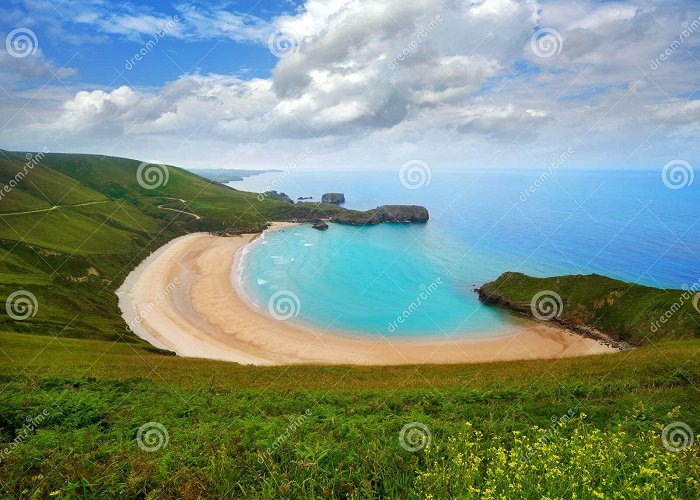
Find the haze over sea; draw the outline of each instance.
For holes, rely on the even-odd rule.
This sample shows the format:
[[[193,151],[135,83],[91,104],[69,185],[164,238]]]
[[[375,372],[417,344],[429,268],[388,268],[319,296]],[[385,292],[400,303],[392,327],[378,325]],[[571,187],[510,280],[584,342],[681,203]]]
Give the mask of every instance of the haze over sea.
[[[501,333],[514,322],[512,316],[480,304],[473,289],[509,270],[537,276],[596,273],[631,282],[662,288],[682,288],[700,280],[700,190],[697,183],[671,190],[658,170],[573,170],[561,168],[539,183],[541,170],[501,170],[431,171],[430,183],[425,176],[408,190],[396,171],[364,172],[325,172],[294,170],[287,173],[267,173],[229,184],[237,189],[258,192],[276,188],[294,198],[312,196],[317,202],[324,192],[344,192],[347,208],[368,209],[384,204],[416,204],[428,207],[432,219],[426,224],[356,227],[331,224],[329,231],[317,231],[306,225],[267,234],[246,253],[241,279],[252,302],[265,311],[272,294],[289,290],[299,298],[300,310],[295,320],[327,330],[369,335],[420,336],[456,334],[478,336]],[[396,322],[398,316],[408,316],[401,324]],[[412,307],[422,293],[420,307]]]

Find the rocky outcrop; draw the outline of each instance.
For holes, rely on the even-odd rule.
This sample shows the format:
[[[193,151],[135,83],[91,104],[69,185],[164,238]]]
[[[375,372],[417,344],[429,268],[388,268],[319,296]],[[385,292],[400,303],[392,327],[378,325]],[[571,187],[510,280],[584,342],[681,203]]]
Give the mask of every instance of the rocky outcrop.
[[[340,205],[345,203],[345,198],[343,193],[326,193],[322,195],[321,203]]]
[[[314,223],[312,227],[315,229],[320,230],[326,230],[329,228],[328,224],[324,221],[323,220],[319,220]]]
[[[426,222],[429,220],[429,212],[425,207],[413,205],[385,205],[374,209],[365,211],[348,210],[332,216],[330,220],[337,223],[362,226],[363,225],[375,225],[387,222],[398,223],[403,223]]]
[[[277,200],[292,204],[294,204],[294,201],[286,194],[282,192],[277,193],[279,192],[272,190],[274,191],[268,191],[262,194],[266,197]]]

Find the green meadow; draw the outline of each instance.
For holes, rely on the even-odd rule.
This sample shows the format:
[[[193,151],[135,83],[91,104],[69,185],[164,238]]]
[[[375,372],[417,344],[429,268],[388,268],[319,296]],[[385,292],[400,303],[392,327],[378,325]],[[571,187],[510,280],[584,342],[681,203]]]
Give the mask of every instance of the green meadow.
[[[664,312],[677,291],[636,290],[629,296],[617,293],[623,285],[594,276],[583,288],[567,279],[548,282],[579,319],[641,344],[635,349],[583,358],[482,364],[381,367],[319,366],[257,367],[178,357],[154,348],[129,333],[120,316],[114,291],[145,256],[171,239],[195,230],[229,234],[261,230],[271,220],[309,219],[336,213],[337,207],[311,203],[293,204],[231,189],[170,166],[167,183],[149,190],[136,181],[139,161],[89,155],[48,154],[0,202],[0,292],[3,298],[20,289],[37,296],[37,313],[19,322],[4,314],[0,330],[0,498],[394,498],[700,498],[700,452],[693,435],[700,427],[700,334],[691,309],[683,309],[665,334],[647,334],[649,320]],[[542,285],[519,275],[520,285],[502,283],[511,303],[522,307]],[[0,183],[7,185],[26,163],[25,153],[0,152]]]
[[[621,498],[696,498],[700,492],[700,454],[696,445],[674,453],[663,448],[662,429],[673,422],[683,422],[695,429],[700,425],[700,367],[697,362],[700,340],[671,342],[620,353],[556,361],[434,366],[366,367],[254,367],[161,355],[136,344],[4,333],[0,334],[3,430],[5,447],[20,435],[27,416],[49,414],[0,464],[5,495],[37,498],[104,497],[180,498],[213,497],[354,498],[511,498],[515,497],[590,498],[616,490]],[[139,448],[138,429],[151,421],[163,425],[168,437],[155,431],[152,452]],[[403,435],[408,450],[401,446],[401,428],[414,423],[423,424],[431,437]]]

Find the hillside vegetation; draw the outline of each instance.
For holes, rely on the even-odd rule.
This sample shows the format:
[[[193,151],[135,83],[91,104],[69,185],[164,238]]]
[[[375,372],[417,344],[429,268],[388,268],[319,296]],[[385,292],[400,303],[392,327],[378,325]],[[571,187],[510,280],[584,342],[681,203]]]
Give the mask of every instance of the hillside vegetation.
[[[229,188],[173,166],[145,165],[153,170],[139,172],[140,161],[105,156],[73,154],[15,153],[0,150],[0,184],[5,186],[0,199],[0,295],[6,297],[18,290],[27,290],[37,297],[38,309],[35,315],[19,323],[3,315],[3,327],[10,330],[53,335],[139,341],[126,330],[117,307],[115,291],[130,271],[151,252],[173,238],[194,231],[225,233],[259,232],[272,220],[313,219],[335,213],[338,207],[309,203],[297,206]]]
[[[552,316],[551,320],[585,332],[595,329],[611,337],[637,345],[644,343],[672,339],[700,338],[700,312],[694,290],[658,289],[629,283],[594,274],[588,275],[571,275],[537,279],[520,273],[507,272],[494,281],[486,284],[478,290],[482,301],[508,308],[528,316],[535,316],[535,312],[545,317]]]
[[[612,498],[615,491],[622,498],[699,498],[700,449],[695,444],[674,453],[662,439],[663,429],[681,422],[696,430],[700,427],[700,365],[697,361],[700,339],[665,343],[619,353],[571,359],[469,365],[373,367],[296,366],[290,367],[248,367],[227,363],[160,355],[131,344],[0,333],[0,381],[0,450],[9,450],[0,457],[0,497],[54,498],[411,498],[596,498]],[[153,430],[152,440],[139,439],[139,430],[144,425]],[[405,427],[423,432],[420,440],[401,432]],[[30,418],[35,424],[33,431],[22,431]]]

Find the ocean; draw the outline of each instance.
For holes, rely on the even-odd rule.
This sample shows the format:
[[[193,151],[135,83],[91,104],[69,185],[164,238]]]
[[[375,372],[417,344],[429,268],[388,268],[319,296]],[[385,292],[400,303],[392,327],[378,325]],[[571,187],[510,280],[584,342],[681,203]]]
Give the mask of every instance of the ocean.
[[[252,303],[267,313],[277,314],[325,330],[368,336],[385,335],[416,337],[461,335],[479,337],[501,333],[515,321],[510,314],[481,304],[473,289],[509,270],[537,276],[596,273],[635,283],[662,288],[682,288],[700,280],[700,186],[691,183],[680,188],[664,180],[660,170],[570,170],[562,168],[547,172],[531,170],[434,170],[412,178],[395,171],[292,171],[254,176],[230,184],[233,188],[255,192],[275,189],[295,198],[311,196],[317,201],[324,192],[344,192],[347,208],[366,209],[385,204],[416,204],[428,207],[432,218],[425,224],[354,227],[331,224],[328,231],[317,231],[306,225],[269,233],[248,248],[237,275]]]

